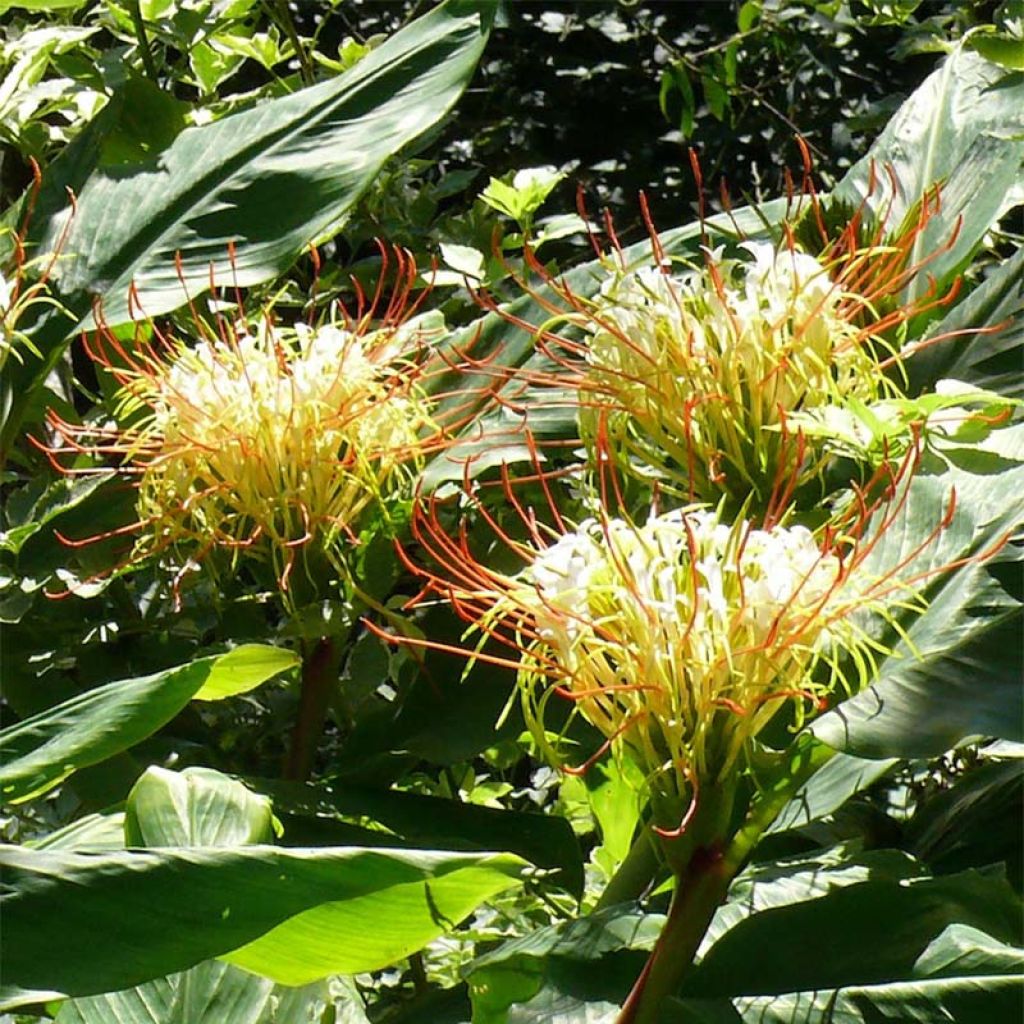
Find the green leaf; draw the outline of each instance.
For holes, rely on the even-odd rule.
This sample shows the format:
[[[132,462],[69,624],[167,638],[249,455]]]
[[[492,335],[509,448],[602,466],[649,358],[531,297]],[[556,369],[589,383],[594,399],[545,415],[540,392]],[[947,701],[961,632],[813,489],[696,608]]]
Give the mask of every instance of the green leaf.
[[[587,1005],[614,1021],[615,1013],[609,1010],[623,1001],[655,942],[665,918],[661,915],[642,914],[632,908],[614,907],[576,920],[545,928],[506,943],[473,961],[467,974],[474,1024],[509,1024],[513,1021],[535,1024],[556,1019],[587,1021],[606,1020],[603,1016],[586,1017]]]
[[[484,277],[484,254],[473,247],[455,244],[441,243],[440,247],[442,259],[445,265],[457,273],[458,277],[454,283],[462,283],[462,278],[466,277],[475,282],[479,282]],[[444,281],[439,283],[448,283]]]
[[[664,914],[640,912],[633,904],[624,904],[508,942],[473,961],[467,976],[474,1007],[474,1024],[511,1024],[520,1020],[539,1023],[552,1018],[543,1016],[554,1004],[568,1021],[587,1020],[573,1015],[602,1002],[620,1005],[633,985],[665,921]],[[875,879],[894,881],[913,877],[921,870],[911,857],[891,850],[853,856],[848,849],[836,849],[812,858],[796,858],[778,864],[750,866],[731,886],[727,904],[717,912],[704,948],[710,947],[715,938],[744,923],[749,915],[813,899]],[[729,1012],[727,995],[700,993],[685,1000],[686,1010],[665,1021],[735,1022],[737,1017]]]
[[[43,850],[63,850],[79,852],[106,852],[124,849],[124,812],[116,812],[105,814],[89,814],[37,840],[26,843],[27,847]]]
[[[296,653],[282,648],[259,644],[248,644],[237,647],[223,655],[217,656],[205,680],[192,699],[208,701],[216,701],[247,692],[274,676],[298,666],[300,659]]]
[[[684,138],[689,138],[694,129],[696,103],[693,89],[687,69],[683,64],[674,64],[664,69],[662,73],[659,97],[659,103],[663,114],[669,122],[677,124],[680,131]]]
[[[583,887],[583,866],[579,845],[568,821],[554,816],[485,807],[406,792],[375,790],[338,781],[315,785],[251,779],[250,785],[271,797],[278,812],[328,818],[370,818],[388,829],[380,834],[382,842],[405,840],[416,846],[449,849],[499,850],[514,853],[543,868],[559,872],[551,880],[579,897]]]
[[[1020,528],[1022,516],[1018,499],[1024,488],[1024,423],[993,433],[983,448],[965,450],[984,468],[983,456],[990,455],[1001,472],[973,472],[953,466],[938,475],[918,474],[910,486],[908,498],[899,516],[880,537],[863,569],[881,574],[905,561],[935,530],[954,493],[957,511],[951,523],[905,568],[907,575],[923,574],[933,580],[924,593],[929,602],[926,612],[906,616],[906,638],[896,643],[893,655],[882,659],[874,685],[822,717],[810,727],[814,734],[832,747],[869,758],[936,756],[974,734],[1020,740],[1024,726],[1024,697],[1020,685],[1019,639],[1021,604],[1012,587],[1021,550],[1008,544],[996,559],[979,565],[976,558]],[[972,559],[953,572],[942,569]]]
[[[126,804],[124,825],[126,845],[133,847],[182,847],[189,846],[232,847],[271,842],[273,837],[273,817],[269,800],[252,792],[243,785],[214,770],[200,767],[190,767],[179,773],[153,766],[148,768],[132,789]]]
[[[225,655],[210,657],[148,676],[108,683],[50,708],[0,732],[0,798],[9,803],[22,802],[49,790],[79,769],[100,762],[135,745],[170,721],[190,700],[198,696],[210,700],[249,690],[297,663],[298,657],[288,651],[248,644]]]
[[[12,9],[32,11],[42,11],[59,10],[82,7],[86,6],[87,0],[5,0],[0,3],[0,14]]]
[[[514,174],[510,185],[493,177],[479,197],[485,204],[512,218],[526,231],[532,223],[533,216],[554,189],[567,176],[553,167],[543,166],[522,169]]]
[[[737,18],[737,24],[738,30],[742,33],[748,32],[760,17],[761,13],[761,4],[760,0],[745,0],[740,9]]]
[[[335,232],[344,214],[375,179],[384,161],[443,117],[463,90],[482,51],[493,12],[490,0],[448,0],[401,30],[340,77],[254,107],[204,126],[184,130],[160,156],[134,164],[95,165],[102,130],[84,133],[65,161],[62,180],[48,176],[33,219],[34,242],[44,252],[56,245],[67,220],[65,184],[78,192],[77,209],[52,276],[61,300],[77,319],[89,316],[95,295],[102,299],[104,320],[113,325],[130,319],[129,291],[134,281],[144,313],[153,316],[183,306],[188,295],[205,292],[211,279],[251,286],[284,271],[304,247]],[[26,360],[8,386],[12,405],[5,428],[6,446],[16,435],[28,397],[55,364],[75,326],[59,318],[42,319],[32,339],[45,358]]]
[[[942,378],[952,378],[1017,399],[1024,399],[1024,375],[1020,372],[1024,356],[1024,247],[991,273],[966,299],[959,303],[928,331],[925,339],[949,336],[922,349],[908,361],[911,394],[919,393]],[[989,333],[978,334],[983,329]]]
[[[183,305],[183,284],[192,295],[208,288],[211,263],[217,278],[245,286],[269,279],[286,268],[306,244],[336,227],[340,217],[374,179],[386,159],[442,117],[457,99],[476,64],[486,38],[486,3],[449,0],[402,30],[340,77],[180,134],[157,161],[119,168],[116,175],[98,167],[81,191],[71,229],[55,273],[63,296],[102,287],[105,320],[112,325],[129,319],[128,290],[134,280],[145,313],[155,315]],[[174,259],[180,253],[184,283],[179,278]],[[229,263],[228,245],[235,244],[235,259]]]
[[[911,267],[925,262],[922,271],[907,285],[908,298],[925,293],[929,276],[944,282],[967,258],[991,226],[1005,211],[1019,179],[1024,150],[1024,79],[975,54],[958,47],[898,110],[867,155],[848,172],[833,194],[856,205],[865,199],[870,210],[886,217],[889,228],[894,230],[935,183],[941,184],[941,208],[917,238],[909,257]],[[895,195],[890,188],[882,168],[890,168],[896,182]],[[873,196],[868,196],[868,182],[874,175],[878,179]],[[957,238],[947,252],[941,252],[955,233]]]
[[[1007,864],[1009,877],[1019,885],[1022,877],[1022,852],[1020,838],[1024,830],[1024,764],[1016,758],[1004,761],[994,760],[972,768],[949,788],[938,792],[920,805],[906,827],[906,844],[913,854],[937,872],[950,872],[1002,862]]]
[[[746,1024],[791,1024],[797,1021],[824,1019],[851,1024],[902,1024],[911,1020],[919,1024],[982,1024],[1019,1018],[1024,999],[1023,957],[1020,950],[995,940],[982,931],[956,923],[943,930],[926,949],[915,965],[915,972],[935,971],[938,976],[909,981],[894,980],[868,986],[846,986],[837,990],[812,991],[735,1001]]]
[[[209,961],[193,968],[128,990],[71,1000],[64,1003],[56,1017],[57,1024],[218,1024],[295,1024],[299,1022],[335,1019],[348,1024],[367,1024],[357,992],[348,991],[335,998],[326,982],[299,988],[286,988],[225,963]],[[336,1016],[327,1018],[328,1007],[332,1008]]]
[[[789,802],[783,809],[768,830],[767,834],[782,832],[806,825],[836,811],[851,797],[884,776],[896,762],[895,759],[868,760],[845,754],[838,754],[830,759]]]
[[[976,32],[967,40],[967,45],[988,60],[1005,68],[1018,71],[1024,70],[1024,38],[1007,32],[994,31]]]
[[[234,849],[213,848],[173,849],[83,855],[0,847],[0,864],[4,869],[4,941],[0,957],[0,1009],[27,1003],[48,992],[80,997],[125,988],[219,957],[284,984],[299,985],[333,973],[355,973],[378,969],[414,952],[463,918],[484,900],[516,883],[524,862],[509,855],[351,849],[283,849],[257,846]]]
[[[119,1024],[187,1024],[230,1017],[231,1024],[288,1024],[295,1019],[318,1020],[332,999],[324,982],[301,989],[287,989],[228,964],[206,961],[188,971],[149,981],[135,988],[65,1002],[56,1018],[59,1024],[104,1024],[115,1019]],[[128,798],[124,826],[129,845],[154,847],[177,846],[243,846],[271,840],[272,820],[269,802],[228,777],[206,768],[186,768],[181,774],[151,767],[140,779]],[[351,1007],[362,1003],[350,995],[343,1001]],[[44,848],[57,848],[51,841]],[[61,848],[73,848],[66,841]]]
[[[53,520],[84,502],[99,488],[112,479],[113,475],[98,473],[94,476],[80,477],[65,477],[51,482],[41,475],[32,481],[22,490],[11,495],[4,509],[7,529],[0,533],[0,549],[17,554],[28,540]]]
[[[948,934],[952,926],[965,926],[988,937],[989,945],[999,950],[1000,974],[1008,973],[1010,965],[1023,963],[1021,952],[1008,947],[1019,939],[1021,902],[1004,879],[971,871],[943,878],[873,879],[833,889],[823,895],[757,911],[718,936],[684,985],[684,994],[697,996],[778,995],[785,993],[972,974],[973,965],[948,955]]]

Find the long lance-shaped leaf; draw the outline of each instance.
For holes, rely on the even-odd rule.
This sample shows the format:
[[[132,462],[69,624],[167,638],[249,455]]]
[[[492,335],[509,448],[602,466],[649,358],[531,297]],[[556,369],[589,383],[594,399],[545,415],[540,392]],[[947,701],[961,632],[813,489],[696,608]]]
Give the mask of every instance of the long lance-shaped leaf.
[[[79,769],[100,762],[135,745],[170,721],[192,699],[216,700],[249,690],[299,663],[295,653],[263,645],[244,645],[226,654],[206,658],[148,676],[112,682],[75,697],[0,732],[0,799],[8,803],[22,802],[51,789]]]
[[[0,953],[0,1009],[56,995],[87,995],[127,988],[236,951],[230,959],[246,968],[286,984],[300,984],[333,973],[356,973],[381,968],[415,951],[458,922],[484,900],[516,883],[525,862],[511,855],[359,849],[293,849],[255,846],[233,849],[217,848],[171,849],[85,855],[2,847],[4,944]]]
[[[918,476],[910,486],[909,498],[899,518],[885,532],[864,568],[882,574],[905,561],[934,528],[955,493],[957,513],[949,527],[907,567],[907,575],[938,573],[924,594],[930,602],[926,611],[907,622],[906,637],[881,664],[874,685],[815,722],[811,730],[829,745],[859,756],[875,758],[936,756],[970,736],[985,735],[1021,740],[1024,703],[1020,685],[1020,601],[1013,584],[1019,577],[1019,548],[1008,544],[994,563],[962,565],[956,572],[942,573],[943,566],[979,556],[1021,528],[1024,517],[1018,500],[1024,486],[1024,423],[994,432],[983,447],[946,452],[962,465],[951,464],[944,474]]]
[[[583,865],[579,844],[567,820],[555,816],[480,806],[400,791],[376,790],[339,781],[305,784],[267,780],[247,780],[254,789],[271,797],[277,812],[329,820],[341,818],[368,818],[389,828],[389,833],[378,833],[383,843],[391,836],[389,844],[452,849],[501,849],[523,856],[539,867],[558,871],[553,880],[579,896],[584,884]]]
[[[230,1017],[231,1024],[284,1024],[292,1020],[320,1020],[327,1005],[333,1002],[326,982],[300,989],[286,988],[234,966],[211,960],[176,974],[146,982],[135,988],[65,1001],[56,1019],[59,1024],[103,1024],[114,1019],[120,1024],[187,1024]],[[124,830],[131,846],[162,847],[235,847],[272,841],[272,818],[269,801],[256,795],[236,781],[211,769],[190,767],[179,773],[151,767],[138,781],[127,800]],[[353,1011],[353,999],[342,997],[347,1011]]]
[[[895,229],[928,190],[941,186],[941,215],[934,217],[916,241],[910,257],[912,265],[928,258],[926,271],[908,283],[909,298],[921,295],[928,286],[928,275],[944,280],[964,262],[991,226],[1019,196],[1018,189],[1024,152],[1024,78],[971,52],[958,47],[899,109],[866,156],[851,168],[835,190],[834,196],[857,203],[866,195],[873,168],[880,181],[867,203],[877,213],[887,213],[889,227]],[[884,168],[891,168],[897,194],[892,197]],[[960,222],[955,244],[946,248]]]
[[[10,366],[5,448],[16,435],[27,397],[55,364],[76,321],[86,317],[95,298],[102,302],[104,320],[112,325],[130,319],[129,292],[133,282],[146,315],[156,315],[183,306],[189,295],[207,290],[212,276],[221,283],[249,285],[270,279],[285,270],[304,247],[335,230],[348,209],[371,184],[386,160],[442,118],[463,91],[483,50],[493,12],[493,0],[448,0],[401,30],[342,76],[206,125],[185,130],[160,155],[139,164],[97,165],[82,185],[67,236],[61,240],[69,210],[54,210],[65,182],[48,182],[33,219],[33,247],[44,253],[61,243],[53,275],[57,296],[72,316],[46,316],[31,340],[43,359],[24,353],[22,363]],[[85,140],[83,158],[65,161],[72,184],[97,140]]]

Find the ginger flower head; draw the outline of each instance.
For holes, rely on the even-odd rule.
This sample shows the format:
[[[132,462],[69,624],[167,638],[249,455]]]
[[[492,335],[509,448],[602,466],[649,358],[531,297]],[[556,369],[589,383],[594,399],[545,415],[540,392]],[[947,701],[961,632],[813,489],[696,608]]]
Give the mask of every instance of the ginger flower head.
[[[652,791],[678,801],[705,785],[724,785],[737,780],[756,736],[785,708],[795,724],[870,683],[881,645],[876,627],[920,603],[909,566],[949,519],[897,564],[869,572],[865,563],[878,538],[894,523],[902,502],[891,477],[883,504],[856,500],[828,526],[814,533],[802,525],[727,519],[720,511],[694,506],[652,515],[642,524],[602,512],[575,525],[554,516],[554,527],[541,526],[531,511],[518,505],[531,540],[515,541],[481,508],[504,542],[522,561],[521,571],[503,574],[474,557],[467,536],[454,539],[440,519],[437,500],[413,518],[414,537],[435,568],[407,555],[407,565],[427,582],[422,595],[442,596],[481,640],[474,656],[516,668],[526,715],[540,747],[568,770],[583,770],[586,764],[549,731],[550,708],[564,699],[605,738],[600,751],[633,759],[642,769]]]
[[[938,252],[914,263],[915,243],[938,207],[937,195],[926,195],[906,224],[895,231],[866,225],[864,210],[841,211],[846,226],[834,228],[808,185],[809,201],[800,216],[782,223],[774,236],[712,247],[707,230],[697,258],[671,257],[647,217],[651,252],[639,260],[621,248],[609,223],[610,249],[598,245],[597,286],[588,298],[564,278],[553,278],[529,252],[526,259],[547,289],[524,288],[551,316],[541,326],[504,315],[533,334],[537,348],[554,366],[533,371],[531,381],[556,395],[575,392],[579,432],[593,463],[597,452],[607,453],[622,472],[650,481],[684,501],[718,503],[724,494],[734,512],[752,498],[755,511],[768,513],[772,501],[822,477],[832,457],[823,438],[807,436],[793,416],[853,402],[865,407],[900,394],[904,361],[916,347],[904,345],[902,333],[908,320],[956,296],[956,285],[941,295],[934,283],[908,302],[903,296]]]
[[[254,326],[220,324],[220,332],[189,343],[157,336],[127,349],[109,332],[95,344],[94,357],[110,366],[118,380],[117,425],[74,426],[51,415],[51,426],[64,445],[50,449],[53,457],[81,454],[120,459],[122,469],[135,477],[137,489],[134,560],[165,553],[181,573],[200,564],[232,568],[242,559],[269,566],[287,600],[299,576],[293,572],[298,563],[315,594],[316,578],[329,568],[351,581],[352,553],[366,527],[380,528],[409,496],[410,484],[429,454],[445,443],[447,428],[436,411],[439,395],[427,394],[429,375],[451,369],[451,362],[436,358],[437,342],[444,331],[439,317],[397,317],[389,311],[383,322],[350,317],[315,328],[300,324],[288,328],[264,321]]]
[[[796,248],[752,241],[744,246],[746,258],[724,259],[720,252],[708,253],[704,268],[644,267],[633,272],[614,268],[583,324],[587,339],[580,419],[583,440],[592,448],[603,434],[621,464],[640,464],[672,481],[691,499],[711,500],[724,489],[741,499],[749,492],[766,494],[779,478],[809,477],[820,467],[786,429],[787,411],[830,405],[850,396],[871,403],[891,385],[846,312],[842,289],[818,259]]]

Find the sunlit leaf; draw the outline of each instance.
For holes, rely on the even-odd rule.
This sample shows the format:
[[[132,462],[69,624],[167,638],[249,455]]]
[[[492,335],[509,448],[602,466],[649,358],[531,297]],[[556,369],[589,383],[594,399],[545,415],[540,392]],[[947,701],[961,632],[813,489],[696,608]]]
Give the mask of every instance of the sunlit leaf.
[[[451,927],[485,899],[517,883],[524,862],[510,855],[347,849],[287,849],[255,845],[234,849],[199,847],[84,855],[0,847],[5,889],[0,1008],[27,1002],[33,990],[78,996],[117,990],[185,969],[210,958],[221,957],[285,984],[298,985],[335,973],[355,973],[381,968],[411,953]]]
[[[292,652],[260,645],[246,645],[220,656],[210,657],[148,676],[114,682],[89,691],[0,731],[0,799],[14,804],[46,792],[80,768],[97,763],[131,747],[166,724],[194,697],[211,700],[249,690],[298,663]]]

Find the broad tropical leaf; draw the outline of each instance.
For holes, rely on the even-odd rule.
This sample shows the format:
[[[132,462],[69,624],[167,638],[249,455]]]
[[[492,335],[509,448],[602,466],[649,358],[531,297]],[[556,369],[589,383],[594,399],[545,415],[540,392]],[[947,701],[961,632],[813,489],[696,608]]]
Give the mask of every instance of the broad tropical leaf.
[[[929,258],[925,270],[907,285],[911,296],[921,295],[928,287],[928,276],[946,281],[966,260],[988,230],[1012,202],[1024,159],[1024,78],[963,48],[958,46],[899,109],[868,153],[852,168],[836,188],[834,196],[857,204],[867,196],[869,179],[879,178],[874,195],[867,198],[869,209],[886,216],[889,227],[895,229],[926,192],[938,184],[941,189],[941,210],[917,239],[911,255],[911,266]],[[896,190],[893,196],[886,180],[890,169]]]
[[[783,809],[768,830],[768,834],[781,832],[808,824],[834,812],[855,794],[875,782],[888,772],[897,761],[893,759],[869,760],[838,753],[819,769]]]
[[[53,367],[77,321],[89,315],[94,298],[101,300],[104,319],[112,325],[130,319],[129,292],[134,283],[144,314],[155,315],[178,308],[209,287],[211,272],[220,282],[253,285],[283,272],[305,246],[336,231],[344,214],[374,180],[384,161],[436,123],[451,108],[469,80],[485,44],[493,10],[491,0],[448,0],[401,30],[341,76],[202,126],[184,130],[163,152],[141,163],[95,164],[101,142],[90,132],[65,161],[65,180],[49,181],[31,225],[41,252],[56,246],[70,214],[62,192],[82,178],[75,212],[54,275],[58,296],[71,315],[46,317],[31,340],[44,357],[11,368],[5,440],[8,446],[15,436],[28,395]]]
[[[812,731],[831,746],[859,756],[873,758],[935,756],[973,735],[1019,740],[1024,719],[1024,697],[1020,685],[1020,601],[1014,586],[1019,549],[1010,543],[995,563],[972,563],[940,575],[925,592],[930,604],[925,612],[909,619],[906,637],[881,664],[875,684],[815,722]],[[916,558],[910,571],[926,574],[962,560],[974,558],[1020,530],[1023,521],[1018,499],[1024,488],[1024,424],[994,432],[984,449],[964,449],[954,456],[963,466],[952,465],[938,475],[919,474],[911,484],[909,498],[898,520],[886,530],[867,567],[881,573],[907,557],[934,530],[954,494],[958,511],[951,524]]]
[[[244,645],[226,654],[206,658],[148,676],[114,682],[89,691],[35,715],[0,732],[0,800],[14,804],[48,791],[79,769],[97,763],[131,747],[166,724],[192,699],[214,700],[247,691],[299,663],[296,655],[286,650],[260,645]]]
[[[419,847],[454,849],[499,849],[516,854],[543,868],[557,870],[553,880],[579,896],[583,886],[583,865],[579,844],[568,822],[556,816],[499,809],[400,791],[377,790],[336,781],[313,785],[252,779],[248,784],[272,797],[277,812],[324,818],[369,818],[389,829],[379,834],[383,844],[394,845],[397,838]]]
[[[124,825],[126,846],[146,848],[208,846],[233,847],[272,842],[273,837],[273,817],[269,800],[254,793],[238,782],[212,769],[193,767],[179,773],[151,766],[137,782],[128,797]]]
[[[515,884],[525,863],[511,855],[372,849],[281,849],[265,845],[231,849],[208,847],[84,854],[0,848],[0,865],[4,870],[2,977],[0,1007],[24,1004],[55,993],[76,996],[113,991],[176,972],[220,956],[276,981],[295,986],[335,973],[354,973],[381,968],[417,950],[463,918],[483,900]]]
[[[57,1016],[58,1024],[102,1024],[115,1019],[120,1024],[197,1024],[229,1019],[233,1024],[288,1024],[298,1020],[319,1019],[330,1004],[353,1024],[365,1022],[361,1002],[353,991],[332,994],[333,987],[324,982],[301,988],[286,988],[228,964],[208,960],[184,972],[149,981],[136,988],[66,1001]],[[232,847],[272,840],[270,803],[228,777],[207,768],[188,768],[179,773],[151,767],[140,779],[128,797],[124,824],[129,845],[155,847],[219,846]]]

